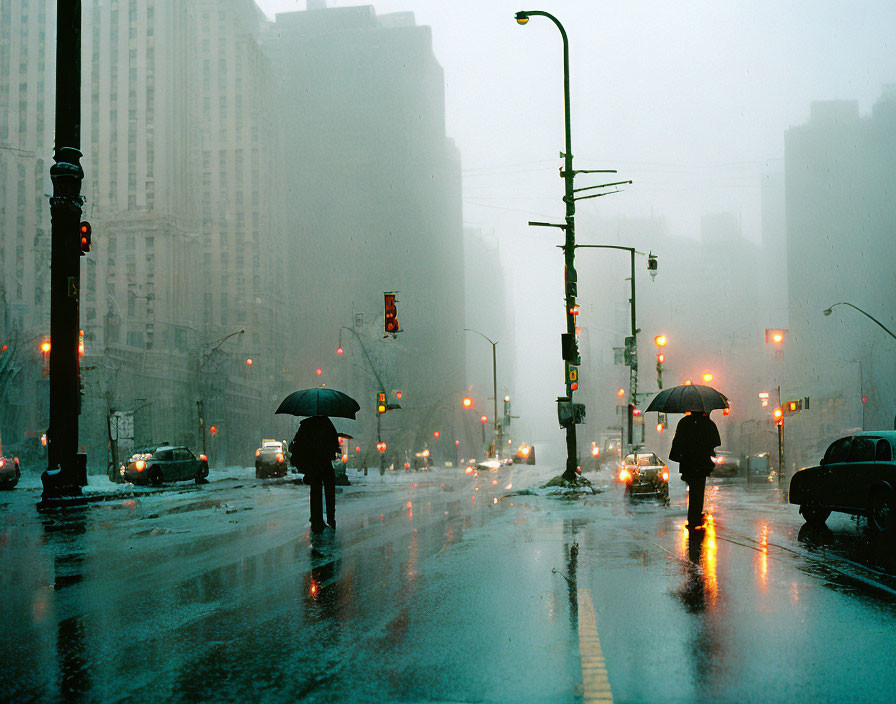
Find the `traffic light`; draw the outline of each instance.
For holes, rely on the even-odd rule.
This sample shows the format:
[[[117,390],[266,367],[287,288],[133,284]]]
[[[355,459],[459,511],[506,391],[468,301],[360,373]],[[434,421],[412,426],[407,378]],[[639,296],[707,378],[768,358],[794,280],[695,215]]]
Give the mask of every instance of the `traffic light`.
[[[433,432],[433,437],[437,439],[440,437],[440,431],[437,430]]]
[[[765,331],[766,343],[778,345],[782,344],[788,331],[787,329],[766,329]]]
[[[386,412],[387,410],[386,396],[385,392],[379,392],[377,395],[377,413],[382,414]]]
[[[652,252],[648,254],[648,271],[653,280],[655,279],[658,269],[658,265],[657,256],[652,254]]]
[[[488,422],[488,418],[485,414],[480,417],[480,421],[483,425],[487,423]]]
[[[562,358],[563,360],[573,365],[577,365],[581,364],[581,360],[576,338],[573,333],[561,333]]]
[[[79,226],[80,248],[80,255],[83,256],[90,251],[92,230],[90,224],[86,221],[82,221]]]
[[[401,331],[400,326],[397,316],[397,301],[396,294],[392,292],[384,292],[384,330],[387,335],[393,335]]]
[[[773,412],[773,416],[775,420],[776,425],[780,426],[783,425],[783,418],[784,412],[781,407],[776,407]]]
[[[217,428],[216,425],[213,425],[209,426],[209,433],[213,436],[215,436],[217,432]]]
[[[472,408],[473,404],[473,402],[472,398],[468,397],[464,397],[462,400],[462,404],[463,408],[467,409]]]

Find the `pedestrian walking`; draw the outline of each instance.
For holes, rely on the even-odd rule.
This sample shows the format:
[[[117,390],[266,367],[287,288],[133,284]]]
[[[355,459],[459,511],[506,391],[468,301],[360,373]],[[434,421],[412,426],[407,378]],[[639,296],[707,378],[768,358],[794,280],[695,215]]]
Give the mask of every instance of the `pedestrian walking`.
[[[312,533],[321,533],[328,524],[335,531],[335,471],[333,467],[333,461],[339,449],[339,442],[337,432],[331,420],[325,416],[312,416],[302,420],[289,449],[292,454],[292,462],[305,476],[303,482],[310,485],[310,519]],[[326,503],[326,525],[323,518],[322,490]]]
[[[703,528],[703,508],[706,479],[714,468],[713,457],[715,448],[722,445],[716,424],[709,418],[709,412],[689,412],[677,425],[669,456],[670,460],[678,462],[682,478],[688,485],[688,529],[698,530]]]

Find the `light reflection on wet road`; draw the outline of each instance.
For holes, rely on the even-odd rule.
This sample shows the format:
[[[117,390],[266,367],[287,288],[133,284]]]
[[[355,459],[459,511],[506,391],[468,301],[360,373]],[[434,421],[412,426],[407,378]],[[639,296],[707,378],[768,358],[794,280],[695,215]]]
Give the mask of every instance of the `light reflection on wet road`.
[[[514,493],[552,475],[547,469],[517,466],[471,475],[448,469],[360,480],[337,498],[339,531],[312,538],[307,531],[307,489],[290,481],[257,482],[246,475],[221,479],[199,490],[176,486],[160,494],[92,505],[61,517],[37,515],[32,492],[11,492],[0,497],[5,517],[0,542],[4,567],[0,588],[7,617],[0,626],[4,647],[0,687],[4,699],[23,701],[69,698],[85,692],[92,701],[165,699],[215,701],[445,701],[580,702],[601,686],[580,643],[580,604],[593,602],[594,635],[616,701],[786,700],[813,694],[824,699],[883,700],[893,691],[896,660],[891,637],[896,595],[893,578],[858,562],[868,559],[868,541],[847,517],[831,517],[832,532],[808,536],[794,508],[781,503],[773,487],[747,488],[734,482],[709,486],[706,505],[712,516],[703,534],[685,531],[682,485],[673,480],[672,507],[625,503],[619,486],[599,477],[607,492],[577,501]]]

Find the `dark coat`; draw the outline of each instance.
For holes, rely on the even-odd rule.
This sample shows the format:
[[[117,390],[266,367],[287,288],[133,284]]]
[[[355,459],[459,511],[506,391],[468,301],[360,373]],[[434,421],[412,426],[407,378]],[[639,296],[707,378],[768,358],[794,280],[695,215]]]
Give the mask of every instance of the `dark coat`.
[[[688,477],[701,475],[708,476],[714,467],[712,459],[716,447],[720,446],[721,442],[717,427],[707,415],[693,413],[684,417],[677,425],[669,456],[670,460],[679,462],[679,470],[684,480],[688,481]]]
[[[339,449],[339,442],[337,432],[329,418],[324,416],[312,416],[301,421],[299,428],[289,448],[291,455],[291,462],[301,473],[312,474],[320,473],[330,465]]]

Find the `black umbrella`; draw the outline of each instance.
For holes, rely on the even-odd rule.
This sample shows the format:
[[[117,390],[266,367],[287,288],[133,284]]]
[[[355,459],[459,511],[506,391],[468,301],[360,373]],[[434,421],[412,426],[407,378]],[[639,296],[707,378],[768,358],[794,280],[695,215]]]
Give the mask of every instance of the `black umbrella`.
[[[669,413],[700,412],[709,412],[714,409],[722,409],[730,407],[726,396],[712,387],[701,385],[685,384],[662,390],[656,395],[647,408],[646,412],[655,411]]]
[[[340,417],[354,419],[356,413],[360,408],[359,404],[352,398],[346,394],[337,390],[324,387],[317,387],[294,392],[285,398],[275,412],[300,416],[317,416]]]

